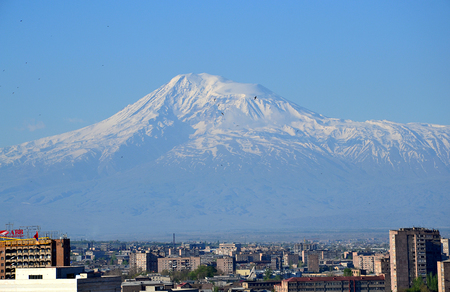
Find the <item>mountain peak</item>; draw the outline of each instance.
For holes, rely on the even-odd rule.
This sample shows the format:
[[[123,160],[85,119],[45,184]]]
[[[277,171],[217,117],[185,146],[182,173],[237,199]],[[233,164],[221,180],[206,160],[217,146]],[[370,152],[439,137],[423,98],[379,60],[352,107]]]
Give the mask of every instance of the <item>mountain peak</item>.
[[[448,195],[450,167],[450,126],[401,124],[385,121],[357,122],[327,118],[303,108],[275,94],[261,85],[237,83],[219,76],[192,73],[177,76],[167,83],[104,121],[75,131],[6,148],[0,149],[0,210],[5,218],[35,220],[45,213],[50,223],[54,225],[54,218],[63,218],[74,230],[97,223],[103,228],[116,228],[115,219],[124,228],[137,225],[130,222],[146,222],[145,226],[166,231],[176,225],[182,230],[194,226],[201,228],[227,228],[234,226],[258,227],[259,223],[276,228],[297,222],[299,226],[331,226],[337,222],[350,226],[365,227],[360,224],[387,218],[382,224],[390,224],[420,215],[424,206],[430,206],[429,212],[420,216],[431,222],[444,222],[447,217],[450,201],[441,199]],[[346,213],[347,222],[342,221],[343,207],[354,211]]]

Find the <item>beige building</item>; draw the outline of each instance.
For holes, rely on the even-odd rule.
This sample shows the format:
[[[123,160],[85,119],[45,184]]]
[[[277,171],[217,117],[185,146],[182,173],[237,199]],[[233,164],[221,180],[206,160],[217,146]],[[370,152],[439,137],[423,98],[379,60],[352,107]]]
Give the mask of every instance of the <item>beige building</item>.
[[[215,254],[219,255],[234,256],[241,250],[241,244],[237,243],[221,243],[217,249],[215,250]]]
[[[220,271],[225,274],[233,274],[233,273],[235,269],[235,262],[233,257],[222,257],[224,258],[219,258],[216,263],[217,265],[217,270]]]
[[[176,271],[189,270],[191,271],[197,269],[200,265],[200,257],[167,257],[163,258],[158,258],[158,273],[160,273],[165,270],[170,271]]]
[[[382,254],[362,254],[357,252],[353,252],[353,264],[355,268],[364,270],[370,273],[375,271],[375,261],[382,258],[386,257],[388,255]]]
[[[438,230],[433,230],[422,228],[417,228],[402,228],[398,230],[390,230],[389,234],[390,246],[391,290],[395,292],[411,287],[412,281],[418,277],[423,277],[425,282],[427,273],[437,274],[437,263],[441,258],[441,238]]]
[[[134,252],[129,255],[129,256],[130,261],[129,261],[131,269],[136,269],[136,271],[140,271],[157,272],[158,270],[158,261],[157,256],[147,251],[148,252]]]
[[[374,273],[378,276],[382,275],[385,277],[386,291],[386,292],[390,292],[391,290],[390,265],[390,260],[389,256],[384,258],[380,258],[375,260],[374,265]]]
[[[438,287],[438,292],[450,292],[450,260],[445,260],[447,261],[440,261],[437,263],[438,273],[437,271]]]

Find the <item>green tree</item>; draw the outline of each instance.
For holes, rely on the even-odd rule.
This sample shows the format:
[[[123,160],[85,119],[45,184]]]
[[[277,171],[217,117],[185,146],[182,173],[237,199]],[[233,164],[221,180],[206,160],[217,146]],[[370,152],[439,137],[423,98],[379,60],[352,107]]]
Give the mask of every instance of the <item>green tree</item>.
[[[264,275],[264,281],[267,281],[271,279],[272,273],[273,272],[271,268],[269,268],[265,270]]]
[[[427,280],[427,286],[430,291],[438,292],[438,282],[437,275],[433,275],[431,272],[426,276]]]
[[[343,276],[352,276],[352,270],[349,268],[345,268],[343,272]]]
[[[215,267],[210,266],[202,265],[195,270],[189,273],[189,278],[193,280],[198,280],[203,279],[206,277],[212,277],[217,274],[217,271]]]
[[[117,258],[115,254],[112,254],[110,262],[111,265],[113,265],[117,262]]]
[[[413,280],[412,287],[408,289],[405,290],[408,292],[427,292],[429,291],[422,278],[423,277],[418,277]]]

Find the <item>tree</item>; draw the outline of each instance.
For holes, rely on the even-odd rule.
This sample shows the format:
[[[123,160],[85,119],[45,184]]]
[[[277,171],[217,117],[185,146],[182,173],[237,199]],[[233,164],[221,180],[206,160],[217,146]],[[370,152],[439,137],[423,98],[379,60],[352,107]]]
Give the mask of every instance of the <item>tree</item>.
[[[405,290],[408,292],[425,292],[429,291],[424,282],[423,281],[422,277],[418,277],[413,280],[412,287],[408,289]]]
[[[437,275],[433,275],[431,272],[426,276],[427,280],[427,286],[430,291],[438,292],[438,282]]]
[[[343,276],[352,276],[353,274],[352,275],[352,270],[349,268],[345,268],[343,272]]]
[[[272,274],[272,270],[273,269],[269,268],[265,270],[264,275],[264,281],[267,281],[271,279]]]
[[[212,277],[217,274],[217,271],[215,267],[202,265],[195,270],[189,273],[189,278],[193,280],[198,280],[203,279],[206,277]]]
[[[117,262],[117,258],[115,254],[112,254],[110,262],[111,265],[113,265]]]

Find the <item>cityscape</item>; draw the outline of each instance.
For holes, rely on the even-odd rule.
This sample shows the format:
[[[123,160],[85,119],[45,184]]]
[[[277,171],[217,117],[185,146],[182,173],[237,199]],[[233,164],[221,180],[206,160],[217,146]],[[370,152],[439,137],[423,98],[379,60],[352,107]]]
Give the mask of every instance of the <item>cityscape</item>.
[[[13,224],[8,223],[5,230],[0,230],[0,291],[66,291],[68,285],[76,286],[79,291],[118,291],[129,292],[152,291],[187,292],[264,292],[336,291],[363,292],[377,291],[408,292],[450,292],[450,262],[449,239],[441,236],[439,230],[419,227],[402,228],[388,231],[388,237],[359,239],[327,240],[304,239],[300,242],[214,242],[208,241],[178,242],[174,232],[172,241],[165,242],[145,241],[117,241],[71,240],[65,235],[42,231],[40,226],[23,226],[13,230]]]
[[[204,1],[200,0],[130,1],[85,0],[67,1],[3,1],[0,8],[0,215],[0,292],[450,292],[450,57],[450,1],[364,1],[253,0]]]

